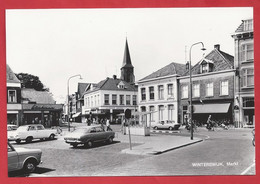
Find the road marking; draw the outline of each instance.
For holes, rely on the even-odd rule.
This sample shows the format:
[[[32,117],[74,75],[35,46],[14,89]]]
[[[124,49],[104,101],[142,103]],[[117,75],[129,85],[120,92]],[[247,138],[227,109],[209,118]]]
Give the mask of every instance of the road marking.
[[[254,163],[245,170],[241,173],[241,175],[245,175],[251,168],[255,166],[255,163]]]

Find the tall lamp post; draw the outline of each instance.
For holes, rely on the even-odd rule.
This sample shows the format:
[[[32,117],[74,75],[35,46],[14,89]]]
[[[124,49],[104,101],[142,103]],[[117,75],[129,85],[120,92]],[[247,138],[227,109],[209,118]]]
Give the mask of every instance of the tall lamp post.
[[[69,100],[69,82],[71,78],[78,77],[79,76],[81,80],[82,78],[80,74],[79,74],[69,77],[69,79],[67,81],[67,92],[68,98],[67,111],[68,125],[68,130],[70,133],[70,110],[69,107],[70,109]]]
[[[191,65],[191,55],[192,47],[198,44],[201,44],[202,45],[202,49],[200,50],[205,51],[206,49],[205,50],[204,46],[203,42],[196,42],[198,43],[193,43],[195,44],[191,45],[189,55],[189,65],[190,83],[189,81],[190,89],[190,95],[189,99],[190,103],[190,110],[189,108],[190,113],[190,117],[191,131],[191,140],[193,140],[193,121],[192,117],[193,113],[192,98],[192,80]]]

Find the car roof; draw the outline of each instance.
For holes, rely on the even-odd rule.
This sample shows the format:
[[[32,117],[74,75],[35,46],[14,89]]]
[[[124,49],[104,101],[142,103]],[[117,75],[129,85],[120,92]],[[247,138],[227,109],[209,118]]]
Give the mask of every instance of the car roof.
[[[25,127],[26,126],[42,126],[42,124],[29,124],[25,125],[20,125]]]

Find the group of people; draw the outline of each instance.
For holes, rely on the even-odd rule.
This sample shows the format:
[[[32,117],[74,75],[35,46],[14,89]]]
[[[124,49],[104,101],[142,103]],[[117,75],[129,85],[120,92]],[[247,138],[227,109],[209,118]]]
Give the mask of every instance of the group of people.
[[[89,118],[87,119],[86,120],[86,124],[89,126],[95,124],[101,124],[101,125],[103,129],[104,130],[105,130],[105,126],[103,125],[106,125],[106,131],[112,131],[112,129],[110,125],[110,120],[107,118],[98,120],[97,118],[97,121],[94,117],[93,119]]]

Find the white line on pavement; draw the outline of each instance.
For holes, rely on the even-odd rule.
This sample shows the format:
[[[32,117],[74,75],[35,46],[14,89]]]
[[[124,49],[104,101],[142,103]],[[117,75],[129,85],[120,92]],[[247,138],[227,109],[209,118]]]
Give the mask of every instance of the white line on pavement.
[[[241,175],[245,175],[251,168],[255,166],[255,163],[254,163],[245,170],[241,173]]]

